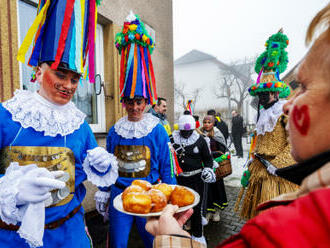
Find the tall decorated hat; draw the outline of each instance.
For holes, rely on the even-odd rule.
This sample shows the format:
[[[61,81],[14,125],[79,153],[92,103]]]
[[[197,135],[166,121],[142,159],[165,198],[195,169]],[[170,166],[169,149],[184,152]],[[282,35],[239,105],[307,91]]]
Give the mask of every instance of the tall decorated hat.
[[[46,62],[50,64],[52,69],[60,68],[70,70],[82,74],[88,74],[90,82],[94,82],[95,72],[95,32],[97,20],[97,6],[102,0],[39,0],[37,12],[37,15],[25,38],[24,39],[18,52],[17,59],[25,64],[25,56],[33,41],[33,47],[31,55],[27,63],[29,66],[36,67],[41,63]]]
[[[156,104],[157,100],[156,85],[151,55],[155,46],[154,42],[148,33],[143,23],[138,16],[131,11],[125,21],[121,32],[117,34],[115,44],[121,56],[120,76],[120,80],[119,84],[120,88],[120,94],[121,100],[125,98],[133,99],[134,98],[139,97],[147,99],[149,104]]]
[[[193,106],[192,105],[193,101],[192,100],[188,100],[186,106],[186,110],[188,110],[189,111],[192,116],[194,112],[193,111]]]
[[[261,92],[279,92],[279,98],[286,98],[290,93],[290,89],[280,78],[280,73],[284,72],[287,67],[288,62],[288,58],[287,53],[285,49],[289,43],[288,37],[283,33],[282,28],[279,32],[273,35],[267,40],[265,45],[266,49],[257,59],[256,63],[255,68],[256,73],[258,73],[258,78],[255,84],[252,85],[248,90],[251,96],[255,96]]]

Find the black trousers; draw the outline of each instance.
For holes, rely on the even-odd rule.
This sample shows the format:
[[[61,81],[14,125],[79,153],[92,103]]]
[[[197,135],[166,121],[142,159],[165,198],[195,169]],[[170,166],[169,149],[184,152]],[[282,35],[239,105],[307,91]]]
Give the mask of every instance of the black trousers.
[[[232,138],[233,136],[233,141],[235,148],[237,156],[243,157],[242,141],[242,136],[240,135],[233,135]]]
[[[203,190],[204,192],[204,183],[201,178],[201,173],[198,174],[193,176],[187,177],[179,176],[177,177],[177,181],[179,185],[186,186],[193,189],[194,190],[200,195],[200,200],[198,204],[193,208],[194,211],[192,216],[191,217],[191,234],[196,237],[200,237],[203,236],[202,215],[202,204],[204,195]],[[207,193],[205,196],[206,197]]]
[[[214,212],[216,208],[223,209],[228,205],[226,193],[223,178],[221,178],[221,179],[214,183],[212,183],[208,184],[208,188],[207,205],[207,211],[210,212]]]

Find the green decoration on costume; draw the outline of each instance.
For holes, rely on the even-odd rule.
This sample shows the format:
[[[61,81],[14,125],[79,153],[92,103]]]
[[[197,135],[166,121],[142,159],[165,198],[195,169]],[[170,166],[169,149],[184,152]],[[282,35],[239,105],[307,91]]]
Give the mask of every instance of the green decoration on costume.
[[[286,87],[285,87],[283,91],[280,92],[279,97],[280,98],[285,98],[289,96],[291,91],[290,92],[290,88],[288,86]]]
[[[247,187],[249,182],[250,175],[250,171],[249,170],[245,170],[243,173],[242,177],[241,178],[241,184],[243,187]]]
[[[169,152],[171,165],[171,178],[174,178],[174,162],[173,161],[174,159],[172,154],[170,150]]]
[[[265,92],[279,92],[279,98],[285,98],[289,96],[290,92],[290,88],[284,82],[280,80],[279,74],[283,72],[287,68],[288,60],[287,51],[286,53],[285,49],[289,43],[288,37],[280,30],[279,32],[271,36],[267,41],[265,45],[266,49],[257,59],[255,67],[255,71],[259,74],[257,82],[251,86],[248,90],[251,96],[257,96],[258,93]]]

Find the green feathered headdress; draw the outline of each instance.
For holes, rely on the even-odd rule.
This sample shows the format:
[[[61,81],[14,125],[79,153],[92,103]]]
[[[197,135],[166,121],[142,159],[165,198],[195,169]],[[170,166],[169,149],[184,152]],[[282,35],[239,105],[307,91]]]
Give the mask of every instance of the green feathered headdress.
[[[284,82],[280,80],[279,74],[285,71],[287,67],[288,62],[288,58],[287,53],[285,49],[289,43],[288,37],[283,33],[282,28],[279,32],[271,36],[265,43],[266,49],[257,59],[255,67],[255,71],[259,74],[256,83],[251,86],[248,90],[251,96],[255,96],[261,92],[279,92],[279,98],[286,98],[290,93],[290,89]]]

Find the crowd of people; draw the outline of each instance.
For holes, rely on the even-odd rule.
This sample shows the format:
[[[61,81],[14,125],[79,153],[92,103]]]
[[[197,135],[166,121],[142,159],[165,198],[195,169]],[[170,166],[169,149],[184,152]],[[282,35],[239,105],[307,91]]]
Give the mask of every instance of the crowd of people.
[[[17,90],[12,98],[0,104],[0,174],[0,247],[93,247],[85,226],[82,202],[86,193],[83,181],[88,180],[98,187],[95,197],[96,210],[109,221],[109,247],[117,248],[126,247],[131,229],[135,225],[146,247],[207,247],[203,228],[211,221],[220,222],[220,213],[228,204],[223,175],[219,177],[219,168],[225,163],[230,165],[230,153],[227,142],[230,136],[228,126],[219,113],[212,109],[206,112],[201,125],[197,116],[187,109],[180,117],[176,128],[172,130],[166,115],[167,99],[157,96],[155,79],[151,55],[154,48],[153,41],[139,17],[132,12],[128,16],[121,31],[117,36],[115,45],[121,56],[119,91],[122,103],[128,114],[118,120],[109,130],[105,148],[99,146],[82,112],[71,101],[85,68],[85,64],[94,65],[94,34],[81,33],[76,36],[76,27],[83,24],[85,32],[95,30],[96,1],[86,1],[86,8],[91,8],[93,14],[83,15],[75,7],[68,22],[68,8],[73,9],[74,0],[66,5],[58,1],[39,1],[36,33],[29,65],[35,66],[35,77],[41,88],[36,92]],[[307,42],[311,41],[323,23],[327,28],[317,38],[302,62],[297,73],[298,91],[292,96],[289,88],[279,77],[288,62],[285,50],[289,40],[282,30],[268,38],[265,52],[257,60],[255,69],[259,76],[256,83],[249,88],[250,95],[259,99],[255,130],[247,170],[243,175],[245,182],[237,198],[236,209],[247,222],[240,232],[222,243],[218,247],[327,247],[330,241],[329,230],[330,141],[329,128],[330,116],[325,110],[330,109],[330,58],[330,3],[312,21],[307,33]],[[200,201],[191,209],[177,214],[178,206],[168,204],[160,216],[147,218],[123,213],[114,206],[114,199],[137,179],[143,179],[153,185],[160,183],[185,186],[199,193]],[[243,119],[235,109],[232,113],[231,137],[238,157],[243,157],[242,138],[244,131]],[[76,46],[71,44],[84,44],[79,54]],[[89,69],[90,81],[94,78],[93,70]],[[61,42],[58,46],[49,39],[56,39]]]

